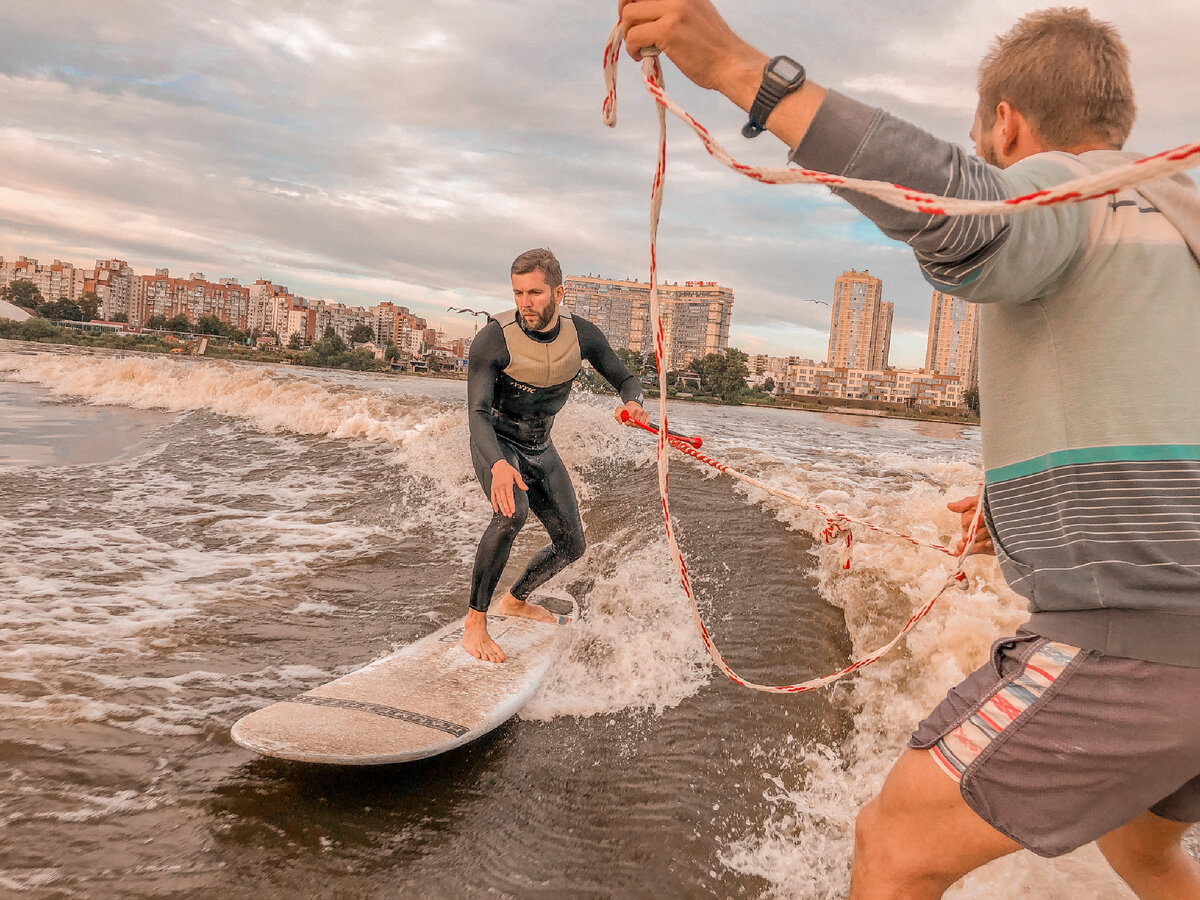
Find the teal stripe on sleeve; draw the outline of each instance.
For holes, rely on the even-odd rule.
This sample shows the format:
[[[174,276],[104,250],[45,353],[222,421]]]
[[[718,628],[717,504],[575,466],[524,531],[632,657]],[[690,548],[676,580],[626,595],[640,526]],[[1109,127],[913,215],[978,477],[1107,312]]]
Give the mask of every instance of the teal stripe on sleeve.
[[[985,477],[987,484],[994,484],[1069,465],[1112,462],[1189,460],[1200,461],[1200,444],[1178,444],[1174,445],[1136,445],[1084,448],[1057,451],[1027,460],[989,470]]]

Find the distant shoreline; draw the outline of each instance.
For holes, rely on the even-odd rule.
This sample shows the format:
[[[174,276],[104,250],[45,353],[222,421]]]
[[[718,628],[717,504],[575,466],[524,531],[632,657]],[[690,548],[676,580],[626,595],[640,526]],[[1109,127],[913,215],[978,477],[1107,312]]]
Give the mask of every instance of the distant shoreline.
[[[755,407],[788,411],[934,422],[975,427],[981,425],[978,419],[933,415],[907,414],[899,411],[849,408],[820,405],[800,405],[788,402],[766,403],[721,403],[693,397],[669,397],[667,401],[712,406]],[[348,370],[333,366],[316,366],[300,365],[284,359],[263,359],[245,355],[205,355],[201,357],[189,355],[185,359],[206,359],[256,365],[286,366],[298,369],[328,369],[334,371],[355,371],[386,376],[399,375],[420,378],[436,378],[450,380],[465,381],[467,376],[460,372],[398,372],[387,369]],[[59,347],[78,347],[90,350],[99,350],[148,356],[173,358],[168,350],[139,347],[114,347],[82,342],[64,342],[45,340],[24,340],[12,338],[0,338],[0,346],[11,344],[32,347],[47,345]],[[659,399],[656,395],[649,399]]]

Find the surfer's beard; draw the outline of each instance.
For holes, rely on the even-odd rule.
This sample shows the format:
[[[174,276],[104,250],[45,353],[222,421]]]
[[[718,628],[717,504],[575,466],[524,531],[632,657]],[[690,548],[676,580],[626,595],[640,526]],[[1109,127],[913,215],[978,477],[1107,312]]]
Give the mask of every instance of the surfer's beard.
[[[554,315],[555,311],[555,307],[553,305],[537,314],[535,318],[531,320],[525,313],[521,314],[524,326],[527,331],[542,331],[548,326]]]

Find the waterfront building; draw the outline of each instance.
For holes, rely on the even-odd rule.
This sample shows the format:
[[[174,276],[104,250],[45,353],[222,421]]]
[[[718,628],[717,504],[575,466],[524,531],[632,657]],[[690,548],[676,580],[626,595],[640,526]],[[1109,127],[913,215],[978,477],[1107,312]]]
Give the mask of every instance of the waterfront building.
[[[925,372],[958,375],[965,389],[977,384],[978,325],[978,305],[956,297],[934,290],[932,296],[925,368]]]
[[[381,345],[395,344],[400,353],[412,358],[422,355],[425,350],[425,333],[428,327],[426,320],[415,315],[406,306],[397,306],[390,302],[382,302],[371,309],[376,342]]]
[[[248,330],[251,292],[248,287],[240,285],[236,278],[223,278],[216,282],[209,282],[202,273],[192,273],[186,278],[171,277],[168,268],[159,268],[153,274],[140,277],[140,300],[130,317],[130,323],[143,324],[153,316],[162,316],[169,319],[181,314],[193,324],[203,317],[211,316],[242,331]]]
[[[131,325],[139,325],[145,320],[138,317],[141,304],[141,281],[128,263],[120,259],[96,260],[95,268],[85,273],[83,291],[93,291],[100,301],[99,316],[102,320],[113,321],[118,316],[124,316]]]
[[[865,400],[904,404],[917,407],[944,406],[956,407],[960,405],[963,386],[960,376],[899,369],[862,369],[837,366],[816,365],[809,359],[796,364],[789,364],[782,380],[776,382],[779,387],[777,393],[788,396]]]
[[[687,281],[681,283],[662,283],[658,288],[667,370],[682,370],[692,361],[713,353],[723,353],[727,348],[734,296],[733,291],[712,281]],[[590,276],[569,276],[565,281],[566,292],[563,305],[566,310],[597,325],[614,348],[624,348],[640,354],[654,351],[654,339],[649,304],[650,285],[636,280],[616,280]]]
[[[319,337],[316,333],[316,321],[317,313],[316,304],[311,303],[307,298],[299,297],[292,297],[287,308],[281,337],[285,344],[289,343],[293,337],[298,337],[303,344],[311,344]]]
[[[827,365],[849,369],[884,370],[888,367],[893,310],[893,304],[882,300],[883,281],[866,271],[860,272],[852,269],[843,273],[836,279],[827,356]]]
[[[21,255],[15,260],[7,261],[0,257],[0,288],[6,287],[15,281],[25,280],[32,282],[46,302],[53,302],[64,298],[76,302],[82,299],[87,271],[56,259],[49,265],[41,265],[37,260]]]
[[[249,296],[248,329],[251,333],[265,334],[272,333],[278,336],[284,344],[287,340],[287,325],[288,311],[299,304],[300,300],[291,293],[286,286],[276,285],[269,280],[257,279],[253,284],[248,286]]]
[[[793,356],[785,357],[777,357],[762,355],[750,355],[747,360],[748,375],[746,380],[748,386],[753,388],[762,386],[768,378],[772,380],[778,391],[786,380],[789,366],[815,365],[814,361]]]
[[[332,328],[348,347],[352,344],[351,335],[357,325],[365,325],[374,331],[375,317],[373,312],[361,306],[350,306],[340,303],[318,300],[315,305],[316,309],[314,328],[316,339],[322,339],[327,328]]]

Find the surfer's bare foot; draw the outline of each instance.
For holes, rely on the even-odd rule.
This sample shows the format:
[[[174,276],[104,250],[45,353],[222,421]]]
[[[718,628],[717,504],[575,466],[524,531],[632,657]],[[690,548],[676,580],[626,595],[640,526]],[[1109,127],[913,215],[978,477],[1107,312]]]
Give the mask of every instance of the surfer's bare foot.
[[[486,625],[486,614],[471,608],[468,613],[464,625],[463,637],[461,643],[464,649],[473,656],[479,659],[500,664],[506,660],[506,655],[499,645],[494,641],[488,633]]]
[[[553,613],[541,606],[516,599],[512,594],[508,592],[492,608],[497,615],[526,617],[538,621],[553,623],[557,623],[558,617]]]

